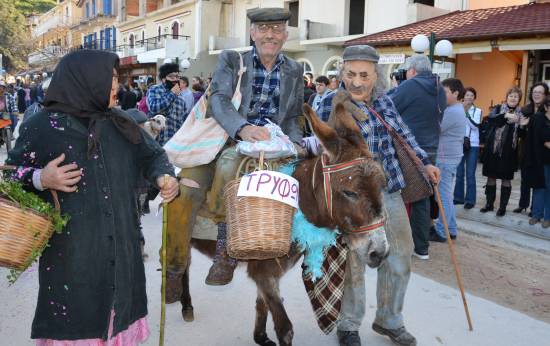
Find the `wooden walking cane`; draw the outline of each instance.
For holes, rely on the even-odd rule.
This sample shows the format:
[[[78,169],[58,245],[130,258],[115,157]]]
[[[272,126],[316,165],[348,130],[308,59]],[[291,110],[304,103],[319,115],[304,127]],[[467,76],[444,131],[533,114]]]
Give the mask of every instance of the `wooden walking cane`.
[[[436,198],[439,209],[439,212],[445,229],[447,241],[451,255],[451,258],[454,266],[457,282],[460,290],[465,311],[470,331],[472,331],[473,327],[467,303],[461,276],[460,272],[460,268],[457,260],[455,251],[453,243],[450,234],[445,214],[442,203],[439,189],[437,184],[433,185]]]
[[[168,203],[167,204],[164,200],[161,205],[163,209],[162,237],[162,245],[161,249],[162,263],[162,271],[161,294],[161,318],[160,323],[159,346],[164,346],[165,327],[166,311],[166,279],[167,257],[167,231],[168,211],[167,207]],[[200,187],[198,183],[190,179],[184,178],[179,178],[179,183],[177,184],[193,188],[198,188]],[[167,183],[168,175],[164,175],[164,187]]]
[[[168,215],[167,204],[163,200],[162,204],[163,210],[162,237],[162,248],[161,252],[162,260],[162,270],[161,293],[161,316],[160,325],[159,346],[164,346],[165,323],[166,313],[166,291],[165,293],[166,285],[166,270],[167,262],[166,249],[167,227],[167,219]],[[164,177],[164,184],[166,186],[168,177],[166,174]]]

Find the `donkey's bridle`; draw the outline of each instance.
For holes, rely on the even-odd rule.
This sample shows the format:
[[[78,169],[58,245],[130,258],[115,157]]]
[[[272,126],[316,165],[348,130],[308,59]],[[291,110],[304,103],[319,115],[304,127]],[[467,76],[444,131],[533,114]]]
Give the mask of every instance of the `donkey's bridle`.
[[[368,159],[361,157],[345,162],[331,165],[327,164],[328,158],[324,155],[320,155],[315,163],[312,178],[312,188],[315,189],[315,180],[317,165],[319,161],[321,161],[325,202],[331,219],[333,218],[331,178],[331,174],[345,171],[360,165]],[[366,233],[381,228],[384,224],[384,218],[378,219],[372,224],[360,227],[350,232],[352,233]]]

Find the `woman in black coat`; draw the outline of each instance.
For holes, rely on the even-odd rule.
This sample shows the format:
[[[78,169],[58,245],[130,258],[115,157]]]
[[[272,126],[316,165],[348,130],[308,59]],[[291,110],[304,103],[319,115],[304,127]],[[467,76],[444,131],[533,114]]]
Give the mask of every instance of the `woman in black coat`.
[[[532,216],[529,221],[529,224],[533,225],[543,220],[542,225],[544,229],[550,227],[550,99],[548,96],[542,104],[538,112],[531,116],[528,127],[529,129],[529,135],[527,139],[524,161],[524,166],[528,173],[526,177],[526,184],[533,189],[533,193]]]
[[[486,204],[480,211],[483,213],[494,210],[494,202],[496,198],[496,179],[502,179],[501,186],[500,205],[496,215],[501,216],[505,215],[506,209],[511,193],[511,182],[518,165],[518,142],[519,128],[524,120],[519,105],[522,95],[521,89],[514,87],[509,89],[506,95],[506,102],[495,107],[489,115],[489,129],[482,159],[483,165],[482,174],[487,177],[487,181],[485,189],[486,199]]]
[[[520,132],[519,149],[519,163],[521,170],[521,181],[519,207],[513,210],[516,213],[520,213],[529,207],[531,200],[531,188],[528,182],[530,173],[528,167],[524,164],[526,163],[525,158],[528,154],[526,143],[529,141],[529,130],[532,126],[526,126],[521,128]],[[529,94],[529,103],[522,108],[522,114],[527,118],[531,118],[536,113],[540,112],[544,113],[544,99],[550,94],[548,85],[543,82],[537,82],[531,88]]]
[[[46,200],[52,201],[48,189],[58,190],[61,212],[72,217],[61,234],[54,234],[40,259],[39,272],[39,290],[31,337],[37,339],[37,345],[72,345],[79,341],[91,345],[103,345],[107,339],[128,345],[141,342],[147,337],[148,331],[146,320],[147,308],[144,268],[140,250],[137,209],[134,191],[141,174],[161,190],[164,199],[171,200],[177,193],[178,189],[172,166],[162,148],[143,131],[125,112],[113,109],[116,99],[118,55],[104,51],[82,50],[65,55],[55,70],[44,104],[46,108],[23,124],[15,147],[9,154],[7,163],[19,167],[13,178],[23,183],[26,189],[33,191]]]

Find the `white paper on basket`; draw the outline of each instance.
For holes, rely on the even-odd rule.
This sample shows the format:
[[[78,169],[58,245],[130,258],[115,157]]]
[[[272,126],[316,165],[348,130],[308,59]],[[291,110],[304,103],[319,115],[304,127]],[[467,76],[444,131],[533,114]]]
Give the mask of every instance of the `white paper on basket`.
[[[256,171],[242,176],[237,195],[239,197],[257,197],[270,199],[282,202],[291,206],[297,209],[299,208],[299,182],[291,176],[279,172],[262,170],[260,171]]]

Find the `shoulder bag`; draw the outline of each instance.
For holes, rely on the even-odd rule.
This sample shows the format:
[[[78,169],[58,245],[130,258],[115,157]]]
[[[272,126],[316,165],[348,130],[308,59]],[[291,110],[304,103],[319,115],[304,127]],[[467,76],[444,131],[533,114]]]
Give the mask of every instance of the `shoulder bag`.
[[[384,126],[390,134],[397,157],[405,182],[405,187],[401,191],[402,198],[405,203],[412,203],[430,197],[433,193],[433,188],[429,179],[424,165],[421,160],[417,157],[415,152],[402,136],[399,135],[396,130],[391,127],[373,108],[369,107],[369,109]]]
[[[219,152],[225,145],[229,136],[214,118],[206,118],[207,102],[210,86],[204,93],[194,106],[181,127],[169,141],[163,146],[171,163],[175,166],[181,168],[188,168],[208,164],[214,160]],[[246,69],[243,65],[242,55],[239,53],[240,61],[240,68],[238,72],[238,82],[231,101],[234,108],[237,110],[240,106],[242,96],[240,91],[240,87],[242,76]]]

